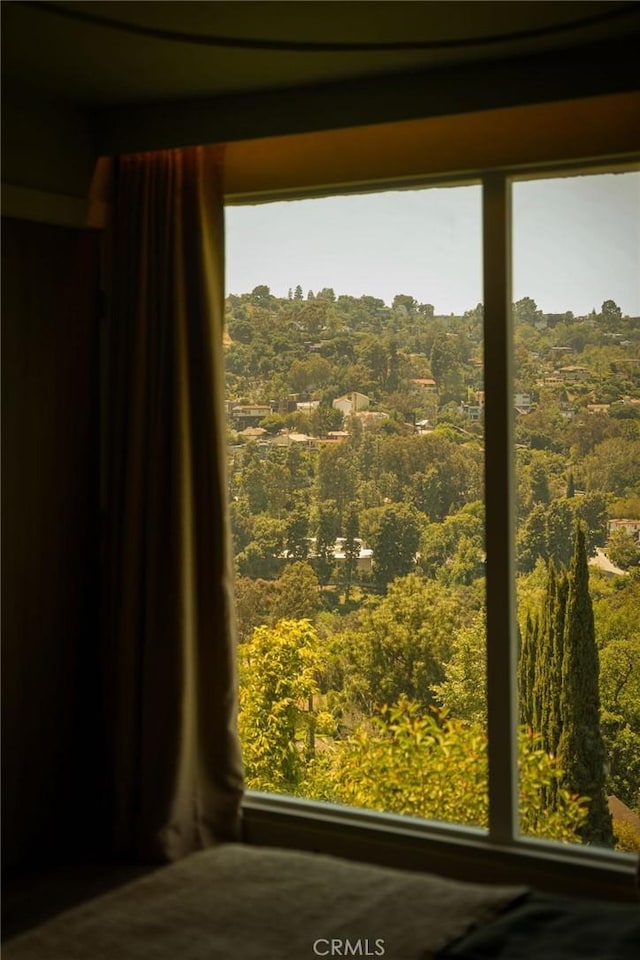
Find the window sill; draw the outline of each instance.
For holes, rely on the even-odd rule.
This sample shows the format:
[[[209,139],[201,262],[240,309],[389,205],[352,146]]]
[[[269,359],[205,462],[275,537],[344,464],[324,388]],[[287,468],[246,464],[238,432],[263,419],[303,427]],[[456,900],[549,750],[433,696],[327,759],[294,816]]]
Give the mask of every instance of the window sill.
[[[510,844],[497,844],[482,830],[324,804],[306,800],[248,791],[243,802],[243,838],[245,843],[306,850],[403,869],[426,870],[461,880],[505,884],[524,883],[550,893],[632,902],[639,900],[636,856],[592,848],[569,846],[523,838]]]

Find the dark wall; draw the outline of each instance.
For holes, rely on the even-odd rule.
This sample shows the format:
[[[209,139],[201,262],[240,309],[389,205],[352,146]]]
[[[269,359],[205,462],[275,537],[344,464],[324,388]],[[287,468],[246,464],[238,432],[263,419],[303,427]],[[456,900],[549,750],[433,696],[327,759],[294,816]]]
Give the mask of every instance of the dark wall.
[[[45,93],[37,97],[3,81],[2,100],[2,182],[14,186],[53,193],[71,197],[87,197],[95,167],[95,153],[90,138],[86,121],[81,111],[72,105],[48,101]]]
[[[86,113],[98,156],[205,143],[226,142],[337,129],[372,124],[467,113],[536,103],[553,102],[638,90],[637,35],[597,44],[548,51],[544,54],[467,63],[410,74],[389,75],[311,86],[227,95],[186,101],[102,106]]]
[[[30,860],[59,859],[91,847],[89,825],[98,821],[100,754],[99,727],[99,459],[98,295],[99,291],[99,236],[93,233],[13,220],[2,220],[2,468],[2,633],[3,651],[2,704],[4,823],[4,857],[8,869],[28,865]]]

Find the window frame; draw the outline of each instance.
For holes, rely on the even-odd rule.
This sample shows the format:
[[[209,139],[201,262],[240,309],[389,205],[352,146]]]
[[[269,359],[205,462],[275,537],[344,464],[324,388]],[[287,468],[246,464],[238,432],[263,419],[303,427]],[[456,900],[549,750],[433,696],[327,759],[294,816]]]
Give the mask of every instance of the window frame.
[[[581,162],[551,163],[407,179],[286,192],[286,199],[305,199],[344,194],[478,184],[482,185],[483,325],[485,403],[485,521],[487,640],[487,711],[489,823],[487,832],[461,825],[352,808],[292,797],[247,791],[242,806],[244,841],[308,849],[394,865],[435,870],[465,879],[533,883],[542,889],[637,901],[640,860],[631,854],[528,837],[519,834],[517,732],[517,628],[516,624],[514,415],[511,402],[513,329],[511,312],[512,234],[512,184],[524,180],[639,171],[640,159],[613,157]],[[282,195],[259,193],[225,198],[226,206],[282,200]]]

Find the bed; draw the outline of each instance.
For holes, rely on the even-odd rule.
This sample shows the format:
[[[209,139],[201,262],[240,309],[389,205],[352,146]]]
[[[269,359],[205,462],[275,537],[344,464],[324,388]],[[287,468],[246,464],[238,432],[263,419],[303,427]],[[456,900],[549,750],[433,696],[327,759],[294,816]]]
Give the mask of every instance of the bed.
[[[66,912],[5,943],[3,960],[298,960],[339,956],[384,957],[388,960],[534,960],[636,960],[640,954],[640,911],[634,906],[594,904],[533,895],[525,888],[462,883],[430,874],[393,870],[316,854],[225,844],[193,855]],[[600,919],[599,935],[594,934],[593,918]],[[581,929],[587,929],[587,938],[580,941]],[[595,945],[600,953],[586,952]],[[564,952],[551,952],[553,944]]]

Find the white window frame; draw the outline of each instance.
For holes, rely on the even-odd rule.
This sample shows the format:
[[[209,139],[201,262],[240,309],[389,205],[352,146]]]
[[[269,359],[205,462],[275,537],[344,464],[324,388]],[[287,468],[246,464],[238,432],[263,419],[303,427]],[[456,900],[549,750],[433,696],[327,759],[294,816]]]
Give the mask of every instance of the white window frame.
[[[638,900],[638,857],[590,846],[566,845],[519,835],[517,744],[517,640],[515,590],[515,501],[512,390],[512,320],[511,315],[512,217],[511,202],[512,184],[518,180],[639,170],[640,164],[612,157],[584,163],[552,164],[468,173],[448,178],[440,176],[321,190],[287,194],[287,199],[300,199],[344,193],[477,184],[482,185],[482,218],[484,330],[485,454],[488,764],[489,820],[487,832],[459,825],[352,808],[248,790],[242,803],[245,842],[308,849],[410,868],[428,869],[470,880],[527,883],[559,892],[632,900]],[[226,198],[227,204],[276,201],[283,196],[246,195]]]

